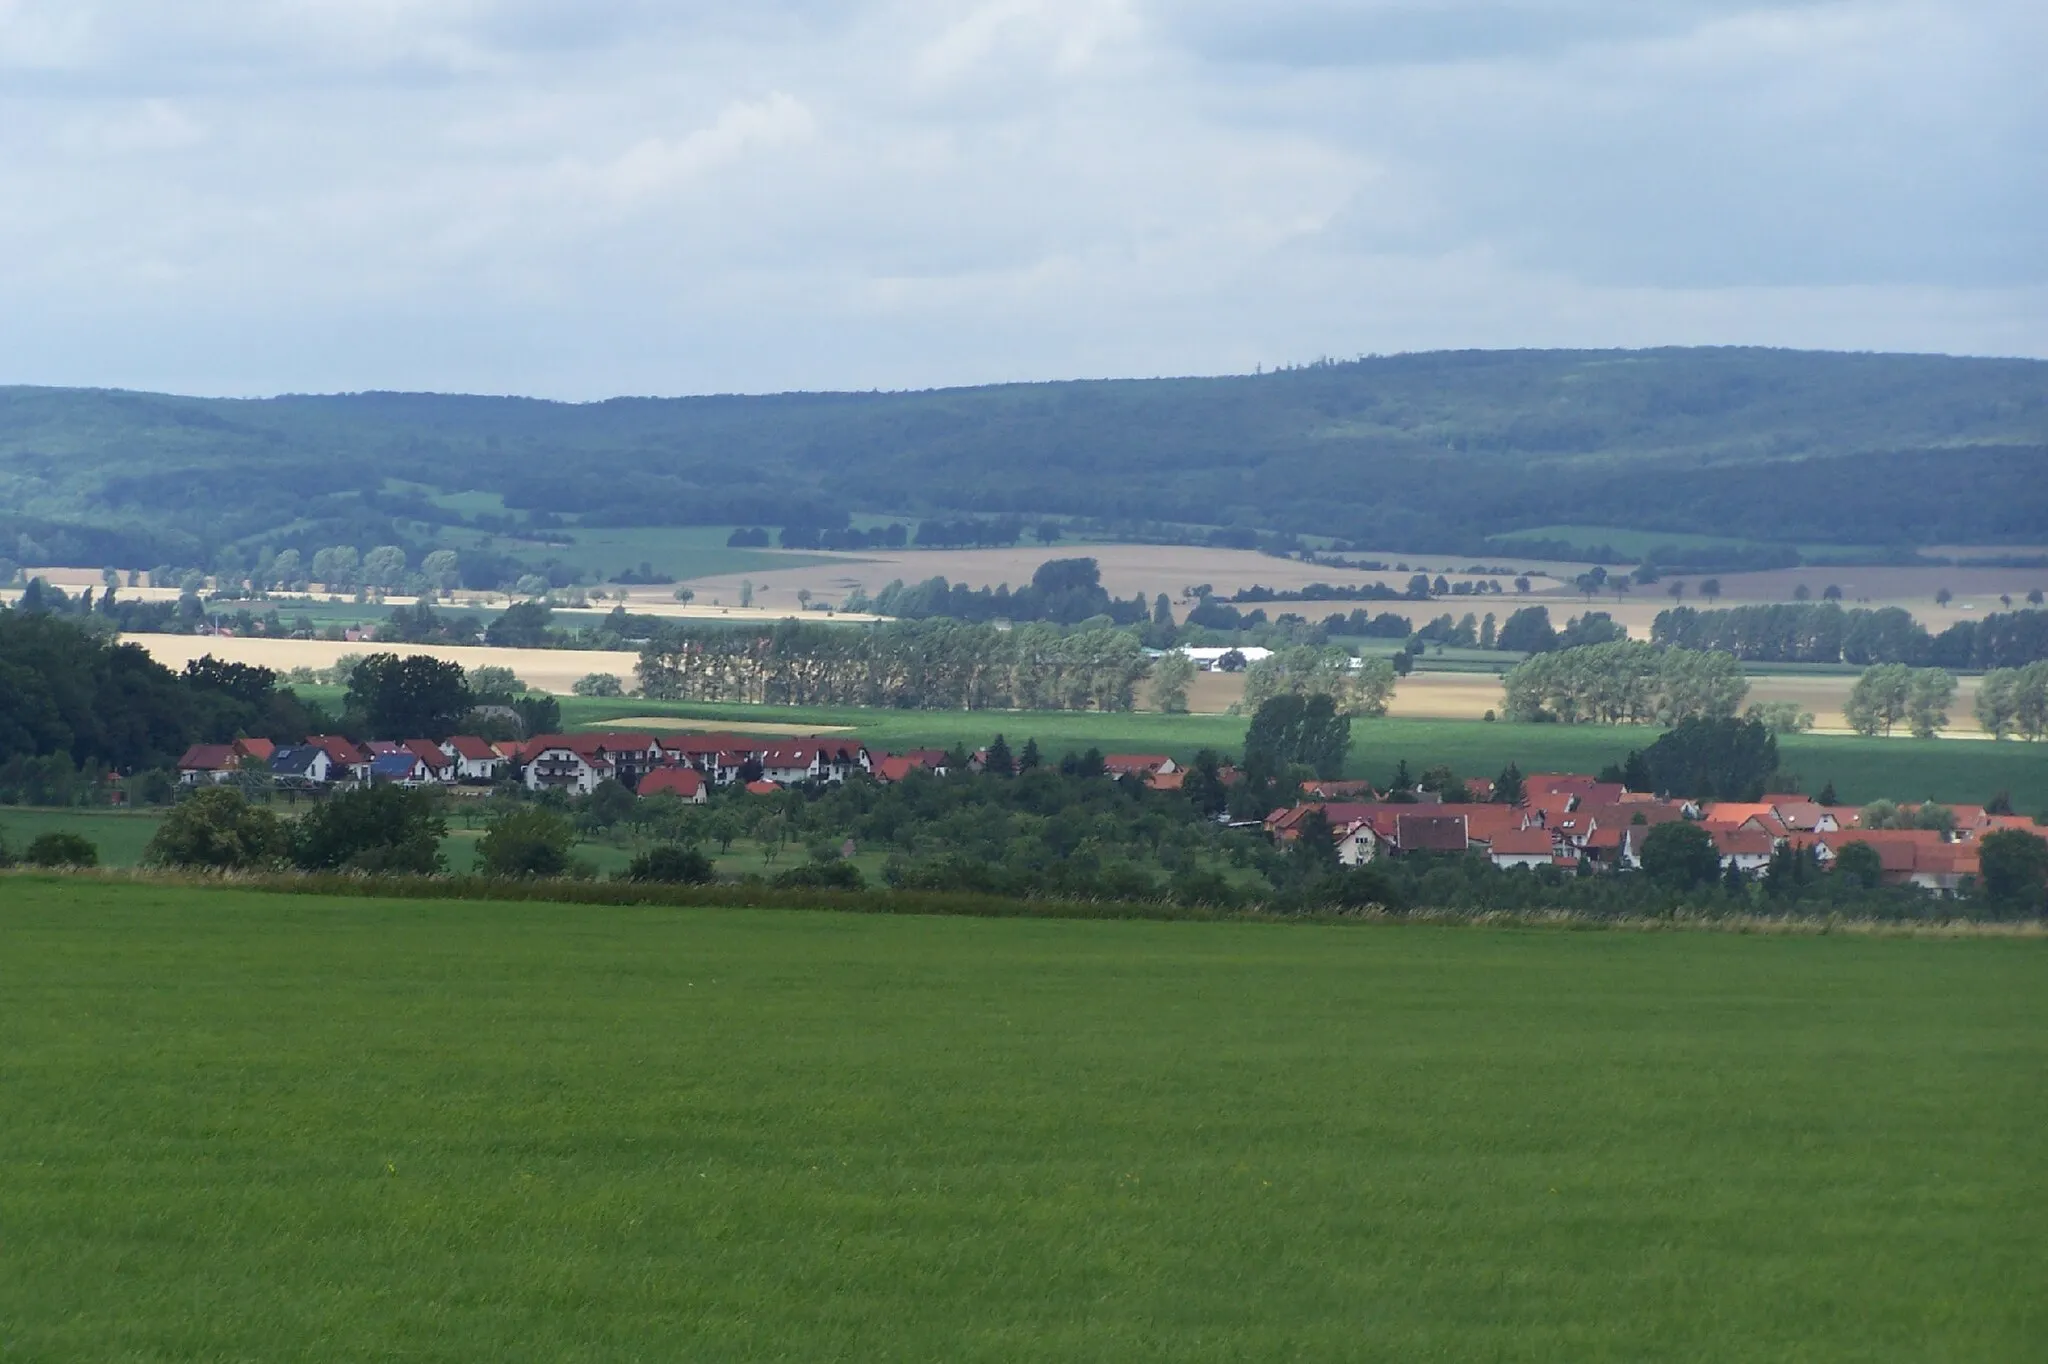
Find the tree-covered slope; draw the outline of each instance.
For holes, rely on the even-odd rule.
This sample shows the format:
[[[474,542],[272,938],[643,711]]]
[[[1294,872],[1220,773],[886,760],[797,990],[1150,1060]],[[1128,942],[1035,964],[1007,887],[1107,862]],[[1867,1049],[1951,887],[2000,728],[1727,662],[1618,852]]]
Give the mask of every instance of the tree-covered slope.
[[[29,528],[115,526],[209,543],[375,510],[387,479],[500,494],[508,504],[616,524],[783,523],[846,510],[1094,515],[1327,534],[1401,547],[1469,547],[1485,536],[1563,522],[1772,539],[1872,544],[2038,540],[2048,533],[2048,362],[1720,348],[1632,352],[1458,352],[1379,357],[1252,376],[1010,385],[924,392],[614,400],[581,405],[512,398],[385,394],[210,400],[103,391],[0,388],[0,513]]]

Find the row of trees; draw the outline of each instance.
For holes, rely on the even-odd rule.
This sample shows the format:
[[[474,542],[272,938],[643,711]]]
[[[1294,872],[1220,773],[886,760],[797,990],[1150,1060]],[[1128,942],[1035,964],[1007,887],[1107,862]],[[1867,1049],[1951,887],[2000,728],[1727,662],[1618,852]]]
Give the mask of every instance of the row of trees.
[[[1738,661],[1726,654],[1660,648],[1644,642],[1623,640],[1535,655],[1504,674],[1505,708],[1509,719],[1540,722],[1674,725],[1689,717],[1726,718],[1737,714],[1750,686]]]
[[[1256,712],[1275,697],[1286,695],[1305,697],[1320,694],[1330,697],[1341,714],[1375,718],[1386,714],[1398,680],[1393,662],[1383,658],[1355,659],[1342,648],[1303,646],[1281,649],[1247,668],[1243,701],[1244,708]]]
[[[1101,616],[1116,625],[1140,624],[1154,618],[1155,608],[1149,608],[1141,594],[1126,602],[1113,598],[1101,584],[1097,560],[1087,557],[1048,561],[1037,568],[1029,585],[1012,593],[1007,584],[994,588],[970,589],[965,583],[953,584],[941,575],[907,587],[901,580],[892,581],[870,600],[848,603],[849,607],[906,619],[950,618],[980,623],[1001,619],[1018,622],[1043,621],[1073,625]],[[1169,612],[1164,623],[1172,624]]]
[[[1914,668],[1897,662],[1871,666],[1860,675],[1843,707],[1845,718],[1853,730],[1864,736],[1890,735],[1899,724],[1906,724],[1916,738],[1933,738],[1949,725],[1949,711],[1958,687],[1954,675],[1940,668]]]
[[[1832,602],[1745,606],[1705,611],[1680,606],[1659,613],[1652,626],[1651,642],[1666,646],[1727,652],[1748,661],[1872,664],[1896,663],[1973,670],[2020,666],[2048,659],[2048,612],[2029,610],[1994,613],[1976,621],[1960,621],[1933,636],[1904,608],[1844,608]]]
[[[1150,664],[1134,634],[1106,627],[1066,631],[1042,623],[1007,630],[947,620],[895,623],[864,630],[784,620],[765,636],[730,631],[666,627],[644,647],[636,670],[642,695],[653,699],[744,702],[755,704],[844,704],[916,709],[1031,709],[1128,711]]]

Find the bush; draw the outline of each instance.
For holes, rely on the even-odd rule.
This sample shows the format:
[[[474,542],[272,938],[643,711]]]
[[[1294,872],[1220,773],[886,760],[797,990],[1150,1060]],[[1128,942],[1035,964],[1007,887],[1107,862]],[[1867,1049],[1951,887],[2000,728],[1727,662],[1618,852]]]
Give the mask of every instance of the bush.
[[[715,879],[715,869],[712,860],[696,849],[670,845],[651,849],[634,858],[625,872],[616,878],[632,882],[676,884],[707,884]]]
[[[1641,855],[1643,870],[1653,879],[1679,890],[1715,883],[1721,874],[1721,857],[1712,835],[1696,824],[1678,821],[1657,826],[1645,837]]]
[[[235,870],[270,866],[284,859],[290,850],[287,833],[275,813],[250,804],[239,789],[219,785],[202,791],[171,810],[145,849],[142,861],[151,866]]]
[[[836,860],[827,862],[811,862],[785,871],[774,877],[770,884],[778,889],[807,888],[857,891],[865,889],[865,880],[858,868],[848,861]]]
[[[29,865],[40,867],[93,867],[98,865],[99,857],[96,845],[82,836],[72,832],[50,831],[37,836],[28,846],[22,860]]]
[[[614,698],[624,696],[623,683],[617,675],[606,673],[590,673],[578,679],[572,686],[573,695],[584,697]]]
[[[446,824],[429,793],[387,785],[340,792],[302,816],[292,834],[292,858],[295,864],[306,871],[346,870],[355,872],[432,874],[446,869],[439,842],[446,835]]]
[[[477,861],[479,873],[493,877],[557,877],[569,870],[569,853],[574,841],[574,831],[569,821],[559,813],[536,805],[518,806],[496,817],[479,843]]]

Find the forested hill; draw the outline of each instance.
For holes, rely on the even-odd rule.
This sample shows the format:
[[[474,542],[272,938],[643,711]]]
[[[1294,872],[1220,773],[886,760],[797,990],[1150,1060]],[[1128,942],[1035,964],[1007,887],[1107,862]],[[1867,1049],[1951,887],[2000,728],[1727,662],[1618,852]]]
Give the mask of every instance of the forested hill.
[[[615,400],[581,405],[512,398],[385,394],[216,401],[99,390],[0,389],[0,520],[0,530],[64,531],[95,560],[89,526],[217,544],[369,509],[401,516],[386,479],[502,495],[507,505],[611,524],[785,524],[854,511],[1108,516],[1334,535],[1381,547],[1467,549],[1488,535],[1560,523],[1859,545],[2036,541],[2048,534],[2048,362],[1730,349],[1428,353],[1328,363],[1252,376],[1022,384],[923,392]]]

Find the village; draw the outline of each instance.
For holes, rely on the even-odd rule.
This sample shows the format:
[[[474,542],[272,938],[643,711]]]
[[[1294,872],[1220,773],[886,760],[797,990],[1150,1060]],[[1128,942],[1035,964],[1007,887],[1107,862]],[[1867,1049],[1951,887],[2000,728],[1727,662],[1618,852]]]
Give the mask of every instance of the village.
[[[1758,879],[1781,850],[1808,853],[1826,870],[1850,844],[1865,844],[1878,856],[1882,884],[1911,886],[1952,895],[1979,875],[1978,839],[1999,829],[2033,830],[2033,820],[1972,805],[1942,805],[1943,818],[1922,822],[1919,806],[1888,806],[1887,827],[1863,827],[1864,812],[1787,792],[1744,803],[1668,798],[1583,774],[1555,773],[1523,777],[1520,800],[1496,801],[1492,782],[1468,783],[1465,803],[1422,789],[1382,793],[1365,781],[1304,780],[1297,802],[1240,825],[1286,850],[1310,830],[1328,832],[1339,864],[1350,868],[1418,854],[1480,856],[1501,869],[1555,868],[1575,875],[1640,871],[1648,835],[1661,824],[1690,820],[1710,836],[1726,873]],[[534,795],[552,791],[585,798],[612,781],[643,798],[667,797],[686,804],[705,804],[719,787],[757,796],[857,779],[892,785],[920,772],[935,777],[982,770],[989,753],[918,749],[899,755],[873,750],[857,740],[827,736],[770,740],[729,733],[656,734],[590,732],[494,743],[474,736],[360,743],[338,735],[313,736],[294,746],[253,737],[191,747],[179,764],[179,784],[188,790],[250,777],[291,798],[378,784],[481,794],[509,782]],[[1100,757],[1105,779],[1140,783],[1154,792],[1180,792],[1190,770],[1166,754],[1111,754]],[[1224,764],[1217,779],[1234,786],[1240,774]],[[1938,827],[1892,827],[1897,818]]]

